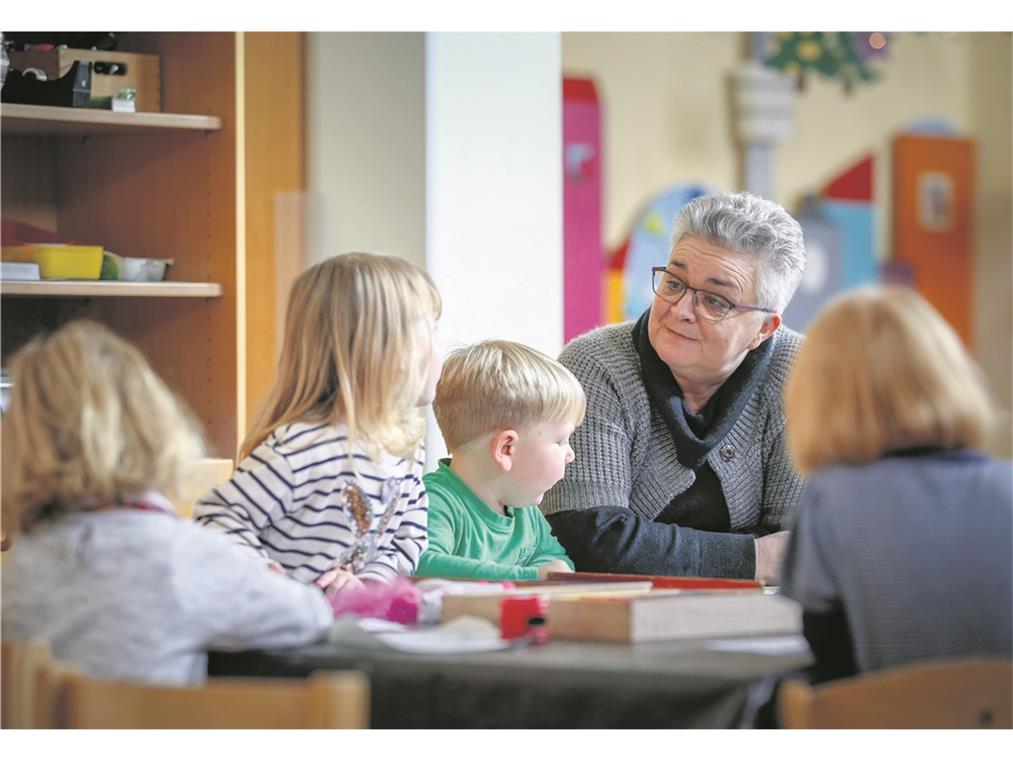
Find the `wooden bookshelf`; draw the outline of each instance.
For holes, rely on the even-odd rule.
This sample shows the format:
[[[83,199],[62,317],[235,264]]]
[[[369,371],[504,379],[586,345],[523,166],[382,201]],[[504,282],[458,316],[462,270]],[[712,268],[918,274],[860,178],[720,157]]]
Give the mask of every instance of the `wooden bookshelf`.
[[[42,280],[40,281],[0,281],[0,295],[8,296],[97,297],[167,298],[216,298],[222,296],[222,285],[215,283],[176,282],[172,281],[150,283],[142,282],[66,280]]]
[[[174,259],[170,282],[154,283],[83,281],[4,282],[0,287],[2,299],[3,359],[37,331],[50,331],[71,320],[85,318],[99,321],[138,347],[155,370],[190,407],[201,422],[213,456],[233,457],[243,422],[237,408],[245,367],[239,354],[238,336],[245,313],[236,295],[245,256],[236,203],[244,191],[242,157],[237,150],[237,136],[241,129],[242,78],[238,73],[242,36],[234,33],[124,33],[121,49],[160,56],[164,113],[123,113],[13,104],[0,105],[0,127],[3,143],[3,217],[34,225],[76,241],[90,241],[126,256]]]
[[[158,283],[87,281],[9,281],[0,283],[1,363],[34,335],[80,318],[98,320],[139,348],[155,370],[190,407],[202,424],[211,456],[233,458],[252,409],[258,406],[273,378],[277,352],[276,324],[283,305],[273,292],[291,279],[296,256],[283,257],[276,246],[277,194],[305,191],[304,126],[304,36],[298,33],[128,32],[120,36],[120,50],[160,56],[162,113],[129,113],[3,103],[0,107],[3,217],[80,242],[89,242],[125,256],[174,259],[169,281]]]
[[[0,108],[0,131],[5,135],[62,135],[77,136],[156,133],[167,130],[211,132],[222,129],[222,119],[215,116],[187,114],[140,112],[132,113],[76,108],[28,105],[5,103]]]

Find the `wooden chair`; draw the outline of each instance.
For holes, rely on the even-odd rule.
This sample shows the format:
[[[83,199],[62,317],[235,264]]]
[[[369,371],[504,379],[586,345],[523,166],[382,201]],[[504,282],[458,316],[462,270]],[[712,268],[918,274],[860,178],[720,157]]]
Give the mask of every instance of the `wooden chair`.
[[[70,673],[64,680],[57,704],[56,727],[105,729],[124,728],[186,728],[195,729],[368,728],[369,690],[366,675],[356,672],[316,673],[304,680],[223,678],[209,680],[205,685],[192,687],[168,687],[101,680]]]
[[[2,728],[269,728],[369,728],[369,684],[365,675],[358,672],[321,672],[303,680],[223,678],[210,679],[203,686],[171,687],[88,678],[71,666],[53,662],[48,645],[36,642],[4,642],[2,654]]]
[[[784,728],[882,728],[905,729],[936,728],[1013,728],[1013,661],[997,659],[965,659],[904,666],[812,687],[803,681],[791,681],[782,685],[779,698],[780,721]]]
[[[50,648],[44,643],[31,641],[4,642],[0,646],[0,723],[3,729],[37,728],[34,712],[36,674],[41,670],[51,666]]]
[[[54,719],[59,688],[66,676],[75,671],[72,666],[54,662],[48,644],[36,641],[4,641],[0,653],[0,680],[2,687],[0,701],[0,723],[4,729],[45,728],[55,728]]]

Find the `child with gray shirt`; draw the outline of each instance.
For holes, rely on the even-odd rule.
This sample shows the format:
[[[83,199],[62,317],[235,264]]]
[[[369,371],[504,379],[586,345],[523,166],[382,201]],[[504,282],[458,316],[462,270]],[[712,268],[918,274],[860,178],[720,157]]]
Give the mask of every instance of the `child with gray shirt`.
[[[322,590],[287,578],[236,552],[227,538],[178,518],[167,497],[177,493],[182,476],[202,451],[201,439],[188,415],[137,350],[98,324],[84,321],[69,324],[46,338],[36,338],[17,353],[11,365],[14,388],[4,424],[4,486],[5,528],[17,527],[2,573],[2,639],[34,639],[48,642],[57,660],[71,662],[92,677],[175,685],[198,682],[206,678],[206,647],[274,647],[302,645],[319,637],[333,617]]]

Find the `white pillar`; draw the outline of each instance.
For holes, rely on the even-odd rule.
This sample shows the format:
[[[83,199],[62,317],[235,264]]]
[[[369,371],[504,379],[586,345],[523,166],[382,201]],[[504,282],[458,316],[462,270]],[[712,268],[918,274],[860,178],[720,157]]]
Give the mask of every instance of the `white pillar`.
[[[309,189],[306,212],[309,223],[309,248],[312,261],[350,250],[395,254],[423,267],[425,262],[425,42],[424,33],[343,33],[312,33],[308,35],[307,98],[307,162]]]
[[[559,33],[428,33],[426,43],[426,127],[427,267],[441,291],[444,308],[439,330],[443,351],[491,337],[520,341],[556,357],[563,344],[562,240],[562,81]],[[430,467],[446,450],[431,419],[428,447]]]
[[[463,343],[494,337],[523,341],[555,357],[562,346],[562,147],[560,43],[559,34],[431,33],[427,35],[427,121],[427,266],[444,297],[444,314],[440,329],[443,342]]]

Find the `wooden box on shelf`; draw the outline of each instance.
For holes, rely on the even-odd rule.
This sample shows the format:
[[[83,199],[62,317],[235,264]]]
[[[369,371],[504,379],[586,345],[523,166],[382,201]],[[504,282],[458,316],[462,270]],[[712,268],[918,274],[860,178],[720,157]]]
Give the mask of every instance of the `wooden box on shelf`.
[[[93,99],[115,96],[121,89],[131,88],[136,91],[136,111],[155,112],[161,111],[161,84],[159,56],[147,54],[66,48],[58,48],[49,50],[14,51],[10,53],[11,66],[22,71],[31,68],[41,69],[50,80],[64,76],[76,60],[92,61],[91,95]]]

